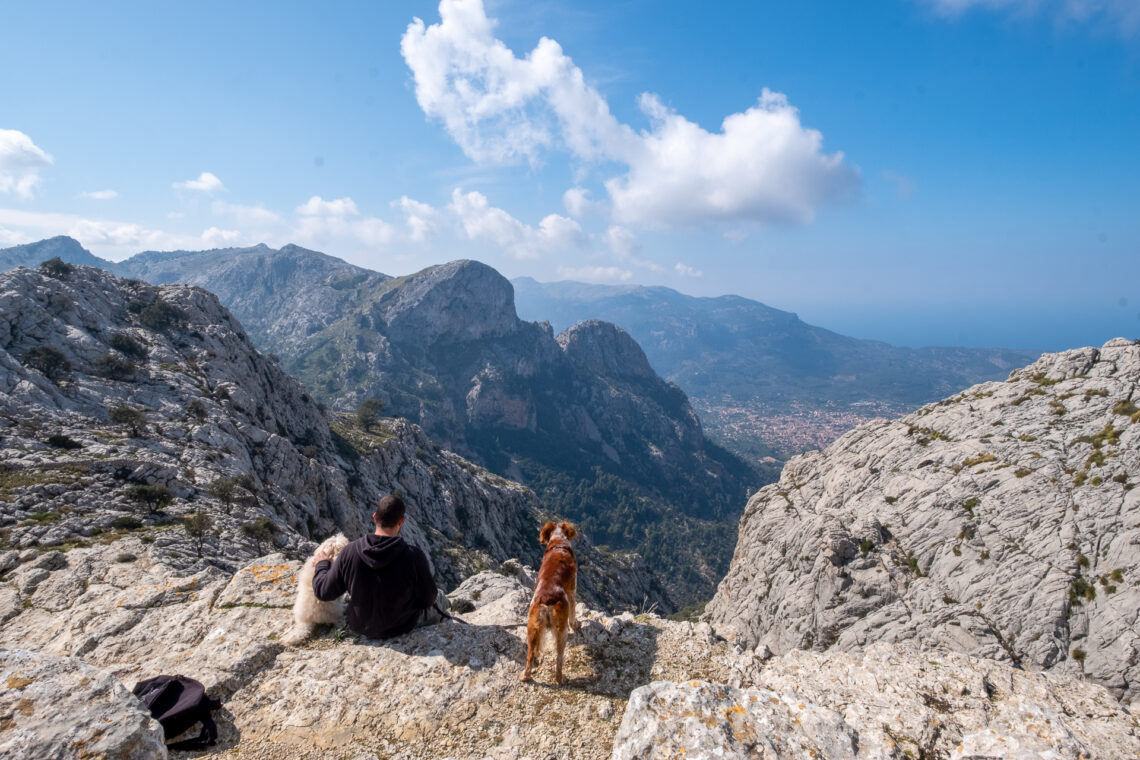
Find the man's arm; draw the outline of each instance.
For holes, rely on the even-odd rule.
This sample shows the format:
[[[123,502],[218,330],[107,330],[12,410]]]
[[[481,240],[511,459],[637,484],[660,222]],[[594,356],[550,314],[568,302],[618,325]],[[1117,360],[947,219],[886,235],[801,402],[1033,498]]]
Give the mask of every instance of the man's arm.
[[[315,566],[315,571],[312,584],[314,594],[318,600],[327,602],[332,601],[344,594],[347,589],[346,581],[344,577],[345,557],[350,553],[347,548],[333,561],[318,557]]]
[[[416,609],[426,609],[434,604],[437,594],[437,589],[431,574],[430,566],[423,551],[413,546],[415,576],[414,603]]]

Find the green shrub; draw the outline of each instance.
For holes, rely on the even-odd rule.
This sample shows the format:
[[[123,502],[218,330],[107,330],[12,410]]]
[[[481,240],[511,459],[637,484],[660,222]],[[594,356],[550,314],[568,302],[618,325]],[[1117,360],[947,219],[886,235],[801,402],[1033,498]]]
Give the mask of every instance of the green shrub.
[[[874,547],[874,543],[869,540],[865,539],[860,541],[859,548],[861,553],[863,557],[866,557]]]
[[[34,512],[29,515],[29,520],[38,523],[52,523],[59,522],[61,516],[59,512],[44,510]]]
[[[25,366],[38,371],[52,381],[56,381],[64,377],[71,369],[71,363],[60,350],[48,345],[38,345],[29,349],[23,354],[22,362]]]
[[[1072,658],[1078,662],[1083,663],[1086,658],[1086,654],[1085,650],[1078,648],[1074,648],[1071,653]]]
[[[186,411],[188,415],[200,421],[204,421],[207,417],[207,411],[203,402],[199,399],[194,399],[187,404]]]
[[[197,557],[202,557],[205,540],[215,532],[212,518],[204,512],[198,511],[182,519],[185,530],[195,546]]]
[[[146,426],[147,422],[147,416],[143,410],[123,405],[125,406],[115,406],[108,410],[108,417],[111,423],[124,425],[130,428],[133,437],[139,437]]]
[[[252,521],[242,524],[240,529],[243,536],[252,539],[257,547],[258,553],[262,552],[263,543],[271,541],[279,531],[277,524],[269,518],[263,516]]]
[[[148,352],[146,346],[129,335],[125,333],[118,332],[112,334],[108,340],[110,347],[129,357],[141,359],[146,357]]]
[[[49,445],[55,448],[67,450],[72,450],[82,448],[82,444],[63,434],[55,434],[48,437],[46,441]]]
[[[125,496],[130,500],[145,506],[150,514],[156,514],[174,501],[174,493],[166,485],[145,485],[137,484],[128,487],[125,492]]]
[[[138,314],[140,324],[149,329],[161,331],[186,321],[186,315],[181,309],[160,299],[157,299],[143,308]]]
[[[372,425],[379,421],[381,411],[385,406],[384,402],[377,398],[370,397],[364,399],[357,408],[356,415],[356,419],[361,428],[366,431],[371,429]]]
[[[131,531],[141,528],[143,524],[140,520],[132,516],[120,516],[111,521],[111,527],[116,530]]]
[[[979,455],[967,459],[962,462],[962,467],[972,467],[981,464],[995,461],[996,457],[991,453],[986,452]]]
[[[75,270],[75,266],[69,263],[63,261],[60,257],[56,256],[39,264],[40,271],[51,277],[59,279],[64,279]]]
[[[107,353],[94,360],[93,365],[96,374],[107,379],[125,381],[132,380],[138,368],[131,359],[123,359],[112,353]]]
[[[1115,404],[1112,410],[1114,414],[1126,416],[1130,417],[1140,411],[1136,404],[1131,401],[1122,400]]]

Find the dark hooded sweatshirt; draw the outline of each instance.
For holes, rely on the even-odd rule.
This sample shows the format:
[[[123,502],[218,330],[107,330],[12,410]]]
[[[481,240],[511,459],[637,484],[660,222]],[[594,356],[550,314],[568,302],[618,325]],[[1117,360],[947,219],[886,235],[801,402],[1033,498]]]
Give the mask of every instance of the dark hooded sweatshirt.
[[[333,562],[322,560],[316,564],[313,585],[314,594],[320,601],[332,601],[348,591],[350,596],[346,611],[346,621],[352,631],[370,638],[388,638],[408,632],[414,627],[422,610],[433,606],[437,593],[426,557],[421,550],[408,544],[402,538],[369,534],[348,544]]]

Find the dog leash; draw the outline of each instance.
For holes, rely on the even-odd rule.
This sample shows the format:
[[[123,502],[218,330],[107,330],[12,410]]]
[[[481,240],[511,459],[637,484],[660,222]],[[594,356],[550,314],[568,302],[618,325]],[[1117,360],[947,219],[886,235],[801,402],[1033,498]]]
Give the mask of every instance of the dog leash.
[[[471,625],[468,622],[457,617],[451,615],[439,607],[438,603],[433,602],[433,608],[445,619],[452,620],[467,625]]]

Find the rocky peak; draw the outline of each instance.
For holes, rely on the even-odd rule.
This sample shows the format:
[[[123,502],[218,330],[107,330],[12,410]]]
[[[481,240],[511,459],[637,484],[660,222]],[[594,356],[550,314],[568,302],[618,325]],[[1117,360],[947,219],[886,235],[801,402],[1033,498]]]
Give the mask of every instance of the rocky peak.
[[[86,266],[105,267],[112,266],[111,262],[98,258],[82,247],[78,241],[68,236],[58,236],[52,238],[0,250],[0,271],[21,266],[34,267],[46,260],[57,257],[67,263]]]
[[[750,647],[766,647],[779,654],[794,649],[858,651],[877,641],[910,641],[926,648],[946,648],[1007,662],[1026,669],[1083,675],[1131,701],[1140,690],[1140,490],[1134,490],[1140,469],[1140,344],[1118,338],[1102,346],[1049,354],[1003,381],[981,384],[895,421],[870,422],[845,435],[823,451],[796,457],[785,466],[779,482],[761,489],[747,505],[732,566],[706,610],[716,629]]]
[[[458,260],[426,269],[402,279],[399,286],[386,293],[375,307],[374,312],[386,326],[385,334],[394,342],[420,344],[461,342],[509,335],[517,331],[520,325],[514,306],[513,287],[509,281],[491,267],[473,260]]]
[[[595,319],[590,319],[572,326],[557,336],[558,343],[570,361],[588,371],[603,377],[623,379],[658,380],[656,373],[651,368],[644,352],[634,339],[622,329],[614,324]]]

